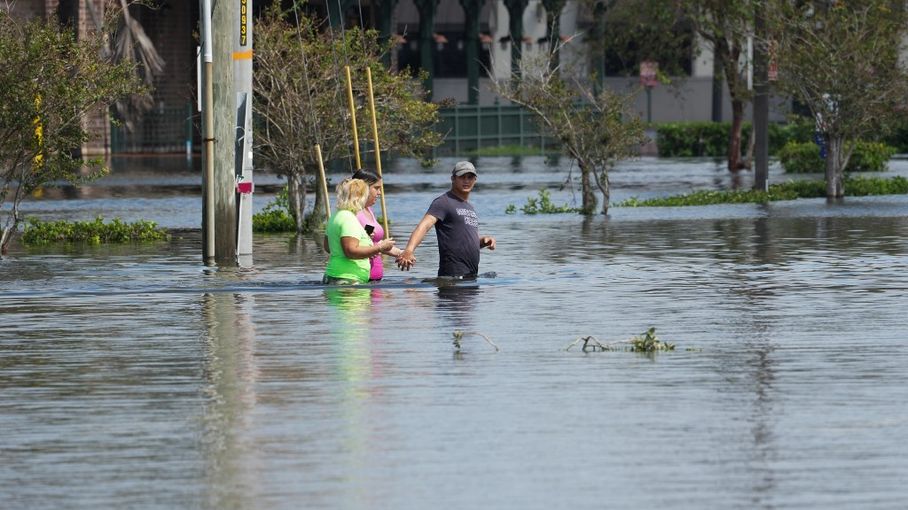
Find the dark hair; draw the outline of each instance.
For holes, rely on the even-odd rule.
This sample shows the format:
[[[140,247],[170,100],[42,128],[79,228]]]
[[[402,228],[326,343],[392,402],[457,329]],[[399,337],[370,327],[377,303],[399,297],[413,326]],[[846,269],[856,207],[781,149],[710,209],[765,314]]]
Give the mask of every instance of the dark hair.
[[[353,179],[359,179],[364,181],[370,185],[374,184],[380,180],[380,177],[376,173],[371,170],[365,169],[360,169],[355,171],[355,172],[352,176]]]

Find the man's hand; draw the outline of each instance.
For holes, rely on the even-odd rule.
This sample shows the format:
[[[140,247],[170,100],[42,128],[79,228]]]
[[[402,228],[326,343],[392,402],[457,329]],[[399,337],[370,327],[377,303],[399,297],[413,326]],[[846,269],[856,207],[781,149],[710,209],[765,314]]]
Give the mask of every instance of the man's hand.
[[[496,242],[494,238],[490,236],[484,236],[480,238],[480,248],[487,248],[491,250],[495,250]]]
[[[416,260],[413,252],[409,250],[404,250],[396,257],[396,262],[400,270],[408,270],[415,264]]]

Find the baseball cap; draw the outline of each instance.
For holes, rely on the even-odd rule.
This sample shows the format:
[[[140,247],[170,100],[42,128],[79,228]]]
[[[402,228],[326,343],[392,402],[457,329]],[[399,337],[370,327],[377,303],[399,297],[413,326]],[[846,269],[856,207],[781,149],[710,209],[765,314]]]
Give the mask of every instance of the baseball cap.
[[[468,161],[460,161],[455,164],[452,172],[452,176],[462,176],[466,174],[471,173],[478,176],[478,174],[473,164]]]

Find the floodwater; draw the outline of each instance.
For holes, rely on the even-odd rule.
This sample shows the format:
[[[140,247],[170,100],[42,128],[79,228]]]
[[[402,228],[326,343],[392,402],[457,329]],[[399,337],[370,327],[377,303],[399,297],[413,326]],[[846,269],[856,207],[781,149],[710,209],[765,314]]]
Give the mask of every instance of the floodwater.
[[[541,158],[478,160],[479,183],[473,196],[484,233],[497,236],[498,250],[483,253],[480,280],[451,286],[435,283],[435,235],[428,235],[409,274],[386,262],[386,281],[370,288],[327,288],[317,284],[325,259],[316,236],[256,235],[253,269],[208,268],[201,264],[199,230],[177,230],[170,242],[131,246],[25,248],[16,244],[0,267],[0,499],[2,508],[328,508],[359,509],[743,508],[900,509],[908,497],[908,196],[894,196],[685,208],[613,208],[609,216],[504,214],[507,204],[522,205],[542,187],[550,188],[556,205],[572,201],[566,159],[549,167]],[[50,190],[25,205],[29,214],[45,218],[147,218],[173,229],[198,229],[201,213],[197,172],[176,158],[156,169],[129,159],[109,177],[83,190]],[[614,199],[751,185],[747,173],[736,183],[716,162],[652,160],[629,162],[613,172]],[[451,161],[443,160],[434,172],[405,161],[386,165],[387,199],[394,235],[402,244],[432,198],[444,190]],[[677,350],[647,355],[622,351],[588,352],[564,347],[583,335],[605,342],[622,342],[651,327]],[[276,177],[260,176],[256,202],[260,209],[281,183]],[[906,162],[894,161],[890,174],[908,175]],[[454,331],[464,332],[459,352],[452,343]]]

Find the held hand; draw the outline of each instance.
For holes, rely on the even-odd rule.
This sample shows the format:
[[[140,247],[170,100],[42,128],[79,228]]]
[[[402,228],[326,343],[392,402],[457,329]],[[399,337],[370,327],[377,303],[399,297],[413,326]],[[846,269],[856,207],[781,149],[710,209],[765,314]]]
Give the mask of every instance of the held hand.
[[[487,248],[491,250],[495,250],[496,242],[494,238],[490,236],[485,236],[480,238],[480,248]]]
[[[382,240],[377,243],[380,253],[388,254],[394,247],[394,242],[393,238],[387,238]]]
[[[408,270],[416,263],[416,259],[413,253],[408,251],[404,250],[396,257],[396,262],[400,270]]]

